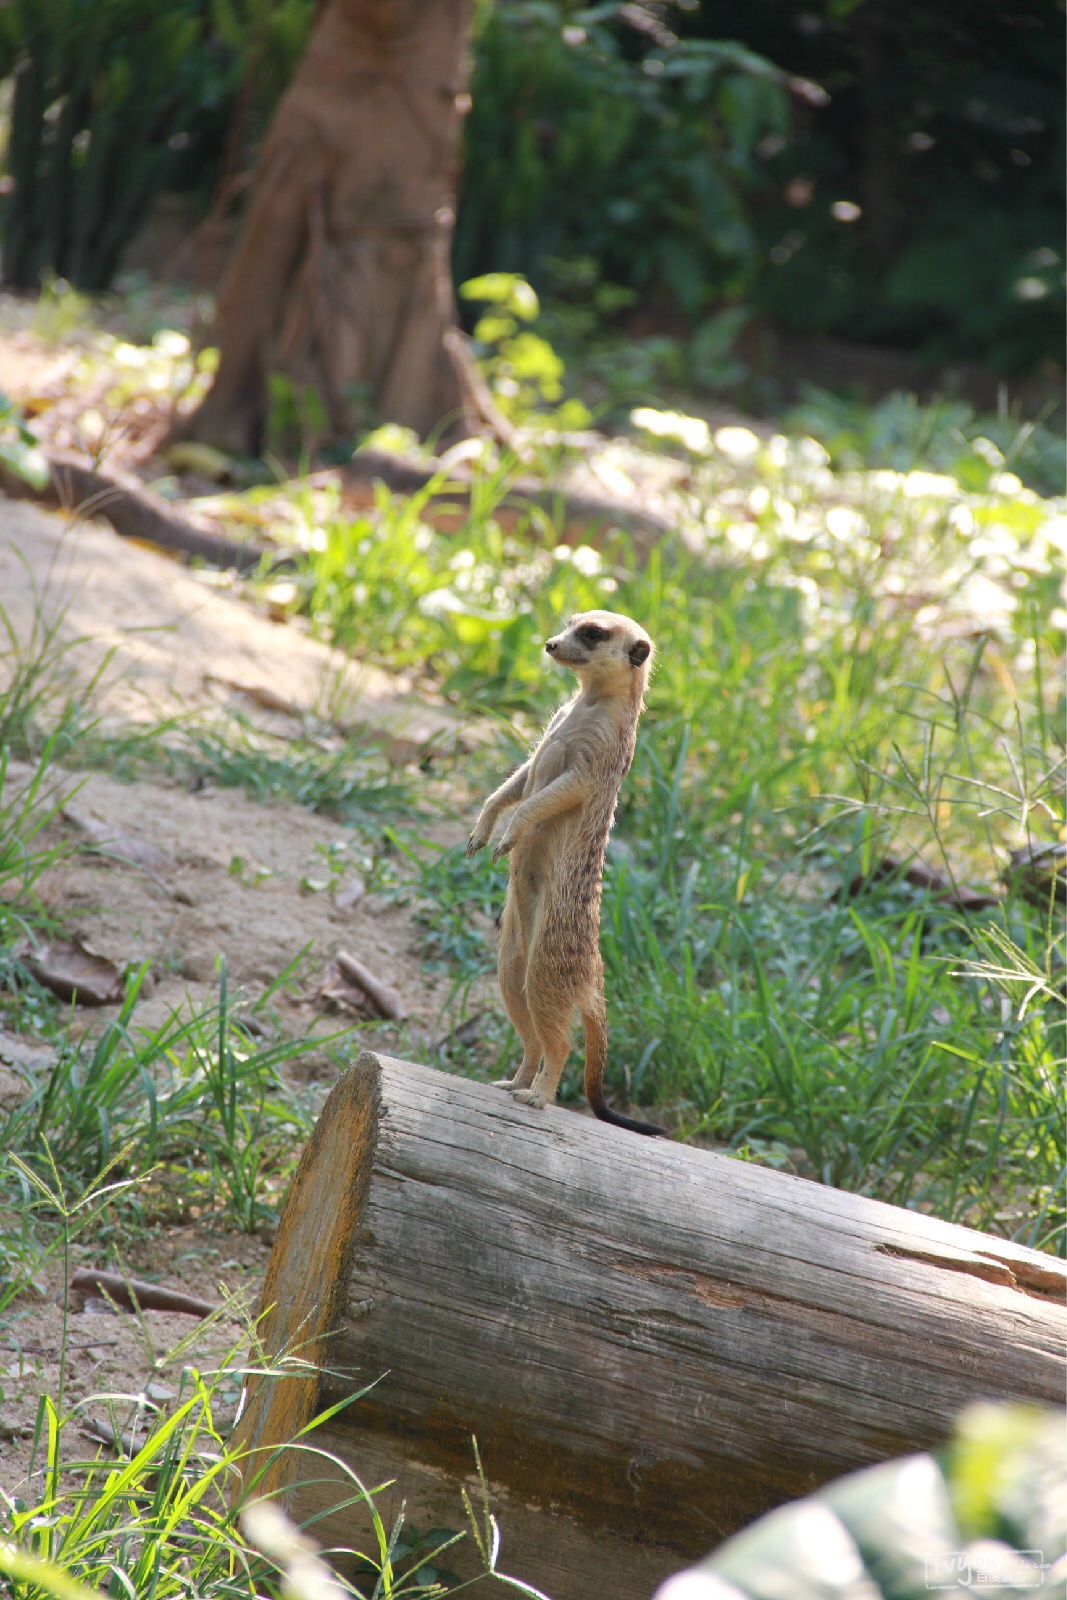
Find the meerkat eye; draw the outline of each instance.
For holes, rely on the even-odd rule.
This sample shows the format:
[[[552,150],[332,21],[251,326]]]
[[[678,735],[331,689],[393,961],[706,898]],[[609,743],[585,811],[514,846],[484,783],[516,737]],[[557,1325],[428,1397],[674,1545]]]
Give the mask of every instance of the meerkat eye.
[[[611,637],[610,631],[594,624],[586,624],[578,630],[578,638],[584,644],[593,648]]]

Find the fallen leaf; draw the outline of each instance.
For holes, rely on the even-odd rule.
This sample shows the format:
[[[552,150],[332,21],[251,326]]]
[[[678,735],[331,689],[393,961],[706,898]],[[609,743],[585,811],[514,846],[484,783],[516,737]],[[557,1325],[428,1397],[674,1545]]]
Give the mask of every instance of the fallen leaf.
[[[66,806],[62,813],[65,820],[86,837],[90,844],[105,858],[136,865],[157,873],[170,869],[176,864],[167,853],[146,839],[132,831],[123,831],[71,806]]]
[[[124,994],[124,983],[122,971],[107,958],[97,955],[76,938],[51,941],[35,949],[27,944],[16,949],[16,956],[38,981],[62,999],[85,1005],[103,1005],[121,1001]]]

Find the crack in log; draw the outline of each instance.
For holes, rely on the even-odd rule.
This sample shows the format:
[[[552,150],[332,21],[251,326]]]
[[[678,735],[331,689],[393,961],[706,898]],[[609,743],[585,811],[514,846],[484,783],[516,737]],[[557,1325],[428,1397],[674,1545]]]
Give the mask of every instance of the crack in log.
[[[756,1289],[729,1281],[716,1279],[689,1269],[616,1260],[611,1263],[616,1269],[651,1284],[673,1289],[682,1284],[701,1304],[715,1310],[756,1310],[780,1313],[784,1311],[791,1319],[824,1326],[845,1328],[852,1320],[839,1312],[816,1305],[806,1305],[792,1293],[775,1294],[765,1289]]]
[[[967,1274],[985,1281],[1001,1285],[1042,1300],[1053,1300],[1062,1304],[1067,1296],[1067,1270],[1050,1262],[1049,1268],[1024,1260],[1011,1260],[986,1252],[954,1255],[887,1243],[877,1243],[874,1248],[879,1252],[899,1259],[912,1260],[946,1270]]]

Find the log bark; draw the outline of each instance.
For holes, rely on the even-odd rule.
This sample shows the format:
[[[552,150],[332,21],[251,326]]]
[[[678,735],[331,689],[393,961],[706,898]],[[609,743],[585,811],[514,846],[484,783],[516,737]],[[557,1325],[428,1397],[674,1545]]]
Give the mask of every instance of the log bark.
[[[269,408],[268,377],[276,372],[289,379],[294,395],[310,389],[325,408],[323,426],[308,425],[296,448],[313,450],[329,438],[351,438],[376,421],[393,420],[424,435],[446,422],[458,436],[476,429],[473,367],[455,323],[450,263],[460,119],[466,91],[466,37],[471,0],[327,0],[315,26],[306,56],[276,114],[254,182],[239,245],[218,292],[215,336],[221,359],[213,388],[182,434],[242,453],[259,452]]]
[[[312,1436],[368,1482],[396,1479],[382,1510],[387,1525],[402,1501],[418,1526],[463,1526],[458,1485],[473,1483],[471,1437],[475,1434],[504,1538],[502,1568],[561,1599],[646,1597],[657,1581],[765,1511],[855,1468],[939,1443],[964,1404],[983,1397],[1060,1402],[1064,1384],[1064,1265],[1039,1253],[939,1221],[687,1146],[647,1142],[560,1108],[529,1112],[495,1090],[365,1051],[328,1098],[286,1202],[263,1291],[261,1337],[269,1359],[294,1350],[316,1366],[251,1384],[236,1441],[267,1465],[263,1487],[278,1491],[298,1519],[321,1514],[343,1497],[336,1475],[285,1444],[324,1407],[374,1386]],[[315,1537],[344,1546],[356,1539],[351,1508],[317,1522]]]

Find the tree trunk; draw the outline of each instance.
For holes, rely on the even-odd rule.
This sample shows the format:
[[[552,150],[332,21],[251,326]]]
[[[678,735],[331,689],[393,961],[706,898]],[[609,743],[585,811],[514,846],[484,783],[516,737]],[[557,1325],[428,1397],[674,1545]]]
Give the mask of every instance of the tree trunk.
[[[296,78],[282,101],[265,144],[239,244],[219,290],[214,337],[221,359],[213,388],[183,433],[243,453],[260,449],[272,401],[267,379],[281,374],[292,410],[303,414],[302,447],[313,448],[330,437],[348,439],[380,421],[395,421],[423,435],[443,425],[454,434],[472,431],[475,421],[467,351],[455,325],[450,260],[460,116],[466,80],[466,34],[472,0],[327,0]]]
[[[379,1502],[387,1527],[402,1504],[417,1527],[463,1527],[459,1486],[472,1487],[474,1434],[503,1536],[502,1568],[562,1599],[645,1600],[657,1581],[766,1510],[852,1469],[944,1440],[960,1407],[980,1397],[1060,1401],[1064,1375],[1064,1264],[1031,1251],[929,1218],[693,1148],[640,1139],[559,1108],[531,1113],[492,1088],[365,1052],[328,1098],[286,1202],[264,1288],[260,1331],[266,1356],[317,1363],[251,1383],[236,1442],[267,1463],[265,1481],[324,1542],[357,1547],[362,1535],[353,1507],[322,1516],[346,1497],[330,1464],[285,1445],[320,1409],[374,1387],[306,1438],[372,1483],[396,1480]]]

